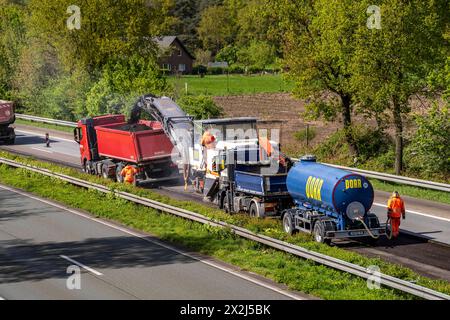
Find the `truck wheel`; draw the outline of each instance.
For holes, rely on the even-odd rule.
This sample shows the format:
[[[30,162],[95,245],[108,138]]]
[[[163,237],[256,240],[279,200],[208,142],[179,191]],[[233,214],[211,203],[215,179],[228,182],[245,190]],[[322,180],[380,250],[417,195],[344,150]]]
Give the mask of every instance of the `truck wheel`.
[[[228,196],[226,193],[225,196],[223,200],[223,209],[226,213],[230,214],[231,212],[229,202]]]
[[[249,213],[251,217],[259,217],[257,206],[255,202],[252,202],[250,206]]]
[[[107,165],[103,164],[102,167],[102,177],[105,179],[109,179],[111,178],[109,174],[108,167]]]
[[[261,208],[258,208],[258,203],[257,203],[253,201],[250,206],[249,211],[249,213],[251,217],[262,218],[264,217],[264,214],[261,213]]]
[[[294,234],[296,230],[295,231],[291,215],[287,213],[283,216],[283,228],[285,232],[291,235],[293,235]]]
[[[13,145],[15,142],[15,137],[13,138],[11,138],[7,140],[6,139],[6,143],[5,141],[6,145]]]
[[[116,170],[116,178],[117,182],[122,183],[124,182],[124,178],[121,174],[122,168],[123,170],[123,166],[122,164],[118,164]]]
[[[317,221],[314,225],[313,232],[314,238],[316,242],[329,244],[331,243],[331,239],[325,239],[325,229],[323,225],[320,221]]]

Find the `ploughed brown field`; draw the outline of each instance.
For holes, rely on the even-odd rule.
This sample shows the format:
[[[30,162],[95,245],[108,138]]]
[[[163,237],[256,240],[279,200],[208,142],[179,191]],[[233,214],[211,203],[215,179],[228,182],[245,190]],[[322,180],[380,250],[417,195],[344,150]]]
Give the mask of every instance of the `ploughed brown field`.
[[[312,146],[322,141],[342,127],[341,121],[332,122],[316,121],[305,121],[300,114],[305,111],[305,101],[294,98],[288,93],[260,93],[262,94],[231,96],[226,96],[214,97],[215,103],[223,108],[226,117],[245,117],[252,116],[265,121],[281,121],[281,141],[284,150],[297,150],[296,146],[300,143],[294,137],[295,132],[305,128],[307,123],[316,130],[316,135],[311,142]],[[425,99],[416,98],[411,100],[413,111],[419,113],[423,112],[429,107],[430,103]],[[366,119],[360,115],[356,115],[352,121],[356,124],[364,124],[377,125],[373,119]],[[414,130],[411,120],[407,120],[405,124],[407,131]],[[275,124],[266,123],[263,127],[279,127],[280,124]],[[390,121],[390,115],[386,113],[386,119]],[[393,134],[388,125],[388,132]]]

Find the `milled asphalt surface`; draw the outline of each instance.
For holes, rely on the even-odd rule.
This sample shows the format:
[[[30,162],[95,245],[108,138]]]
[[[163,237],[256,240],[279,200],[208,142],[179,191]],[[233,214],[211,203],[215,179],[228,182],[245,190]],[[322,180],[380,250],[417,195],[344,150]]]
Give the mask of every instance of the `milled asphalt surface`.
[[[287,292],[268,280],[244,274],[258,283],[252,282],[170,249],[170,245],[162,243],[148,235],[142,235],[143,239],[116,228],[93,221],[87,218],[50,205],[6,189],[0,185],[0,296],[7,300],[12,299],[187,299],[191,300],[216,299],[289,299],[292,298],[262,285],[267,284],[275,287],[282,292]],[[66,269],[73,264],[60,256],[65,256],[93,270],[89,271],[82,269],[80,290],[68,290],[65,284],[69,276]],[[210,260],[213,264],[231,271],[232,267]]]
[[[374,246],[369,247],[353,242],[336,242],[338,246],[344,247],[371,256],[377,256],[389,261],[402,264],[411,268],[424,275],[436,278],[450,280],[450,205],[404,196],[407,212],[407,218],[401,222],[401,230],[406,233],[420,236],[423,240],[403,234],[395,245],[386,239],[382,239]],[[2,148],[34,156],[52,161],[58,161],[75,167],[79,166],[79,156],[78,145],[72,139],[72,134],[25,126],[17,126],[18,135],[17,140],[18,144],[14,146],[0,146]],[[155,189],[156,191],[182,200],[195,201],[201,201],[201,197],[193,192],[185,192],[182,186],[167,185],[162,189]],[[382,191],[376,191],[374,205],[371,210],[377,215],[383,224],[386,220],[386,211],[385,204],[390,194]],[[44,146],[44,135],[48,130],[52,141],[50,150],[52,154],[39,149],[47,150]],[[438,245],[434,243],[427,243],[426,240],[431,240],[444,245]]]

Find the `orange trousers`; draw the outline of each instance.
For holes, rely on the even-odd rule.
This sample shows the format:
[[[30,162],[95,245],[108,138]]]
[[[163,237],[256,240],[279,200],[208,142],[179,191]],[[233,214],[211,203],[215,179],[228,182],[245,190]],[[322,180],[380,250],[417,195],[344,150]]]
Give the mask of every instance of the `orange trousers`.
[[[391,218],[392,235],[394,238],[398,237],[399,233],[399,229],[401,220],[401,218]]]

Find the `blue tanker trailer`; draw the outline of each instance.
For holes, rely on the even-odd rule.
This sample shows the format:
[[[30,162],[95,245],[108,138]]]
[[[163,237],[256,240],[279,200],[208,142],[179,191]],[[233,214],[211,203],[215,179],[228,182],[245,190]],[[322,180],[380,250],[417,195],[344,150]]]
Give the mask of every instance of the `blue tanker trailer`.
[[[289,170],[286,182],[288,191],[294,202],[294,207],[287,209],[282,212],[283,227],[286,232],[291,234],[299,230],[313,233],[316,241],[328,243],[333,239],[339,238],[368,237],[375,240],[381,235],[385,234],[385,228],[381,227],[377,216],[369,211],[373,203],[374,197],[374,191],[370,182],[364,176],[318,163],[314,156],[305,156]]]

